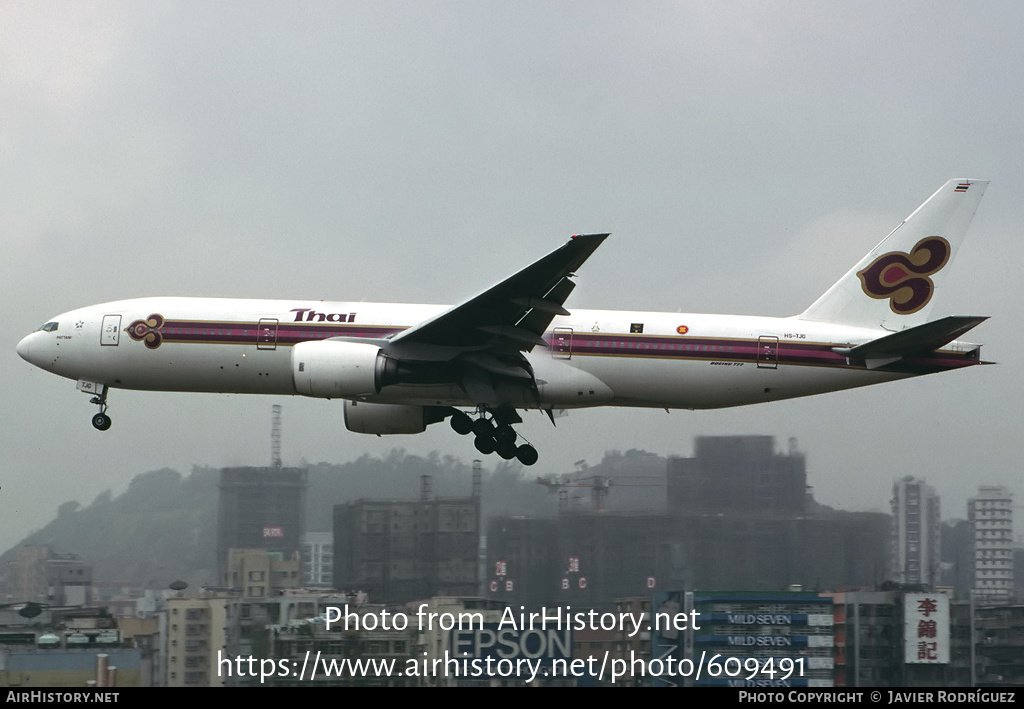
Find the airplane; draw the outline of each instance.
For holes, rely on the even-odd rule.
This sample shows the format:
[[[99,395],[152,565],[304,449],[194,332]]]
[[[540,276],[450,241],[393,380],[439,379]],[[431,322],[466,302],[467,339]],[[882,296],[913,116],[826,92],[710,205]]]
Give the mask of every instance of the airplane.
[[[343,302],[157,297],[131,299],[86,307],[57,315],[17,344],[18,355],[40,368],[74,380],[99,408],[91,423],[101,432],[111,426],[106,400],[111,389],[292,395],[344,400],[344,423],[350,431],[369,434],[414,434],[446,419],[458,434],[473,434],[476,450],[533,465],[539,452],[512,427],[523,420],[518,411],[543,410],[554,424],[555,411],[600,406],[701,409],[739,406],[812,395],[982,364],[979,345],[956,340],[988,317],[950,316],[928,320],[933,295],[963,239],[988,182],[957,178],[946,183],[801,314],[784,318],[749,316],[565,309],[577,271],[609,234],[581,234],[498,284],[454,306]]]

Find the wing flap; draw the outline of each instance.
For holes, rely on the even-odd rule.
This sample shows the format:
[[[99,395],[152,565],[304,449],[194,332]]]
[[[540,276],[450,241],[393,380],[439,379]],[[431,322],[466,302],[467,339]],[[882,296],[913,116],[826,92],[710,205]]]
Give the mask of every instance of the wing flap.
[[[481,332],[502,337],[523,345],[534,346],[545,346],[546,342],[543,338],[527,329],[511,325],[486,325],[476,327]]]
[[[564,299],[558,301],[545,299],[529,298],[517,298],[510,301],[514,304],[518,305],[526,310],[536,310],[542,313],[548,313],[565,316],[570,315],[569,311],[563,307]]]
[[[517,325],[532,332],[543,333],[549,326],[554,314],[565,315],[570,314],[563,306],[576,285],[569,276],[565,276],[547,292],[541,302],[552,306],[532,307],[527,310]]]

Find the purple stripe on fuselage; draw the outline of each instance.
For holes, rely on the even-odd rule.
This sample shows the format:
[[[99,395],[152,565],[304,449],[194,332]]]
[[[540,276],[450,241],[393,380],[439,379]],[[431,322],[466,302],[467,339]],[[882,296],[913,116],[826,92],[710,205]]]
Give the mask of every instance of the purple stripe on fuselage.
[[[651,358],[687,361],[729,361],[745,363],[758,363],[763,343],[755,339],[691,337],[578,332],[572,335],[571,356],[601,356]],[[381,338],[403,331],[402,327],[334,323],[282,322],[270,328],[274,339],[260,340],[268,334],[265,323],[214,322],[167,321],[160,329],[164,342],[250,345],[259,342],[283,346],[335,337]],[[845,345],[779,340],[775,345],[775,358],[770,361],[780,366],[819,366],[858,369],[865,368],[865,361],[837,354],[832,348]],[[879,370],[906,373],[929,373],[964,367],[979,363],[975,353],[955,353],[947,351],[904,358]],[[550,347],[554,337],[549,332],[546,337]]]

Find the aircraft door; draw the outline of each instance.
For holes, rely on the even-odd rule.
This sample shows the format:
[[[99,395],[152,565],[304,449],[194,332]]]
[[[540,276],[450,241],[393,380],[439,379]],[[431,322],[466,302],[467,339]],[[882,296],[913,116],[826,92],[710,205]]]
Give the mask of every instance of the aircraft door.
[[[553,331],[553,338],[551,348],[553,358],[562,359],[571,359],[571,352],[573,329],[564,327],[556,327]]]
[[[779,338],[774,336],[760,336],[758,340],[757,367],[764,368],[777,369],[778,363],[778,348]]]
[[[261,318],[259,321],[259,327],[257,333],[257,350],[276,350],[277,338],[278,320],[273,318]]]
[[[102,321],[100,346],[117,346],[119,342],[121,315],[104,315]]]

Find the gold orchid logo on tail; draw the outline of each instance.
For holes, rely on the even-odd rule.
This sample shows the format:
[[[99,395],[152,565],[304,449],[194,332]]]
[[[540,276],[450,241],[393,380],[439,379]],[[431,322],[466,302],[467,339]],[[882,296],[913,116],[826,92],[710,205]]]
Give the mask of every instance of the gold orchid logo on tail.
[[[941,236],[929,236],[920,240],[909,253],[895,251],[881,255],[857,274],[865,294],[876,299],[889,299],[889,307],[895,314],[908,315],[921,310],[933,298],[934,284],[930,277],[942,269],[949,260],[951,253],[949,242]]]
[[[151,314],[147,319],[134,321],[125,330],[130,337],[136,341],[143,341],[146,347],[150,349],[157,349],[162,343],[163,339],[163,335],[161,331],[165,322],[163,316],[159,314]]]

